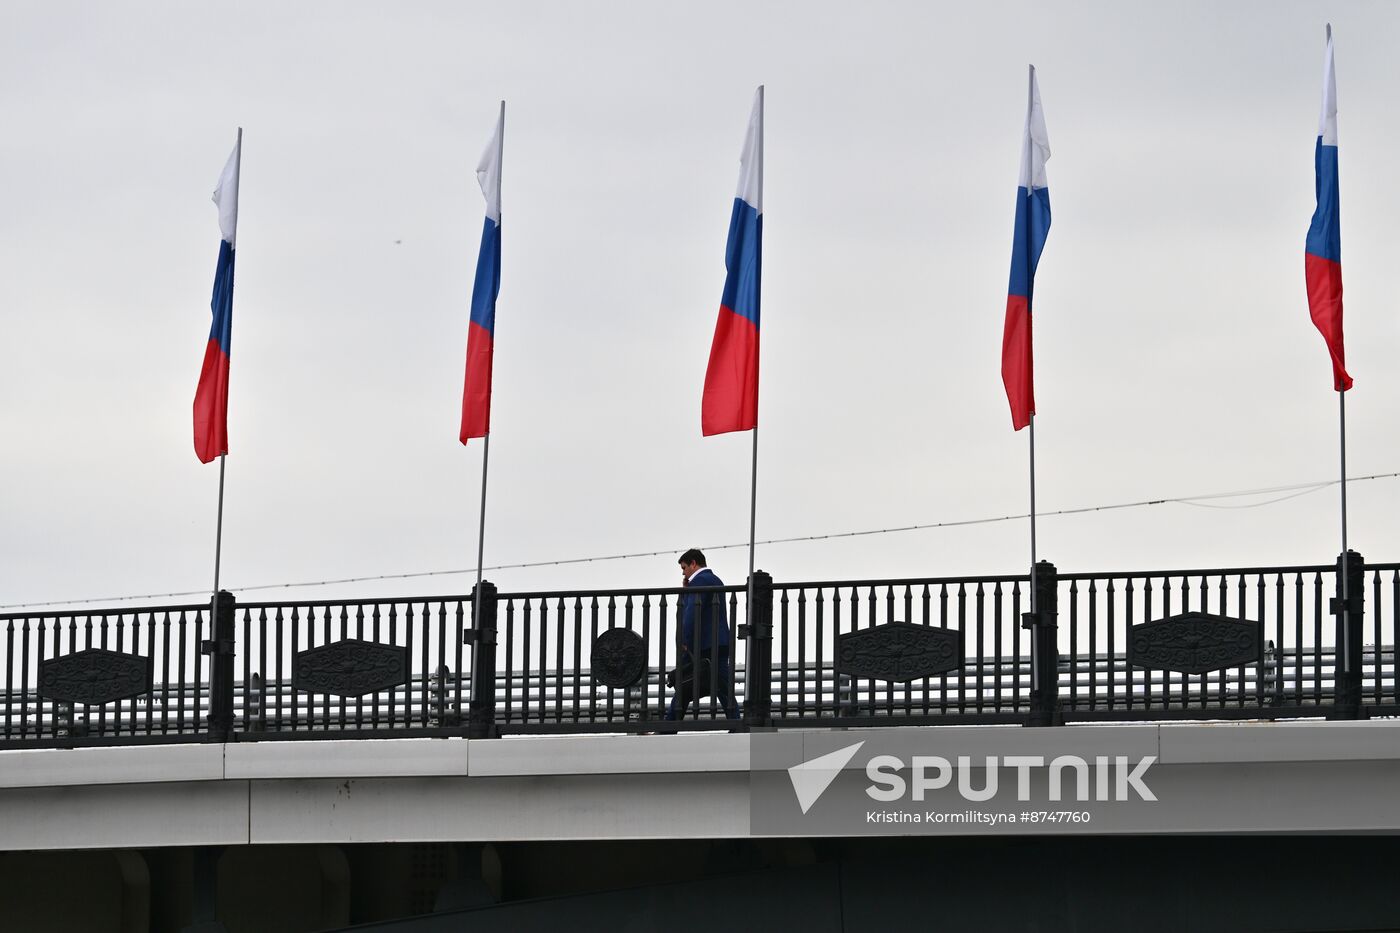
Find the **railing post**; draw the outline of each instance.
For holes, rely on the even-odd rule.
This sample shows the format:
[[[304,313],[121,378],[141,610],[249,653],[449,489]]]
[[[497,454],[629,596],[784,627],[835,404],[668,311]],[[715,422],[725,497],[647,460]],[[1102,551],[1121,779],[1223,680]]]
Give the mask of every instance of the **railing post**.
[[[245,731],[252,732],[260,732],[264,730],[266,725],[265,706],[265,684],[262,675],[257,672],[253,672],[245,689],[244,709],[245,715]]]
[[[202,642],[199,650],[210,657],[210,699],[207,741],[217,743],[228,742],[233,732],[234,716],[233,709],[236,614],[236,599],[230,592],[220,590],[211,600],[211,638]]]
[[[1365,567],[1364,557],[1354,551],[1349,550],[1338,556],[1336,594],[1329,607],[1336,620],[1333,707],[1326,718],[1334,720],[1354,720],[1363,718],[1362,699],[1364,620],[1364,589]]]
[[[464,641],[472,645],[468,738],[493,738],[498,736],[495,720],[496,706],[497,587],[488,581],[481,581],[473,591],[473,625],[471,630],[463,632]]]
[[[774,597],[773,579],[768,573],[756,569],[750,580],[751,602],[748,607],[748,622],[746,630],[745,697],[743,707],[743,721],[746,728],[764,728],[772,725],[772,616]]]
[[[1041,561],[1034,565],[1032,583],[1036,610],[1022,615],[1022,627],[1031,631],[1032,688],[1030,695],[1030,711],[1026,726],[1052,726],[1064,724],[1059,702],[1057,624],[1057,603],[1058,585],[1056,568],[1051,562]]]

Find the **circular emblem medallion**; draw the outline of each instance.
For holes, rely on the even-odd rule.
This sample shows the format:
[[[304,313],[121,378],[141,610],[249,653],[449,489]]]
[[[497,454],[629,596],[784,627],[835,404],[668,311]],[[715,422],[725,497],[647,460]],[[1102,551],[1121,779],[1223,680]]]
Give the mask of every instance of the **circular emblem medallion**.
[[[591,656],[591,668],[593,681],[604,686],[621,689],[631,686],[641,679],[645,671],[645,644],[640,635],[627,629],[613,628],[602,633],[594,640]]]

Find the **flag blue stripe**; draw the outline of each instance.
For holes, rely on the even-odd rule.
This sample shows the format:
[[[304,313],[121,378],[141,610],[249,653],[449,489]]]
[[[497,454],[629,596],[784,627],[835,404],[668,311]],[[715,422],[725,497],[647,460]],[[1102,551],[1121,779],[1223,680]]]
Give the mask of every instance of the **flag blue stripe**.
[[[1048,188],[1037,188],[1029,192],[1025,186],[1019,186],[1017,196],[1012,257],[1008,294],[1027,297],[1029,303],[1032,295],[1034,275],[1051,225],[1051,214]]]
[[[230,354],[231,340],[231,321],[234,284],[235,254],[234,248],[225,240],[221,240],[211,300],[212,321],[209,340],[217,340],[221,351],[226,356]]]
[[[1324,145],[1320,135],[1317,140],[1315,156],[1316,182],[1316,207],[1306,239],[1306,252],[1317,257],[1340,263],[1340,232],[1338,166],[1338,147]]]
[[[722,306],[751,321],[757,329],[760,321],[760,301],[762,234],[762,215],[752,206],[740,198],[735,198],[726,250],[726,263],[727,273],[721,302]]]
[[[500,226],[489,217],[485,218],[472,292],[470,320],[493,335],[496,304],[500,283],[500,259],[501,253]]]

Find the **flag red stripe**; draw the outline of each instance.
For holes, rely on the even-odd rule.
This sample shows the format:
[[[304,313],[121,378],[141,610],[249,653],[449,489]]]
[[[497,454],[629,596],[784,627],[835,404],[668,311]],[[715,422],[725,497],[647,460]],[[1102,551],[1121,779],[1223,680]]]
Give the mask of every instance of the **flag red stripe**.
[[[193,407],[194,447],[199,460],[206,464],[227,451],[227,408],[229,369],[229,357],[221,351],[218,340],[210,339],[207,345]]]
[[[702,436],[754,429],[757,423],[758,395],[759,333],[753,321],[722,305],[717,322],[705,380],[702,402]]]
[[[1354,382],[1346,371],[1343,334],[1343,312],[1341,267],[1339,263],[1308,253],[1305,257],[1305,270],[1310,311],[1313,322],[1323,336],[1332,360],[1334,376],[1334,389],[1338,391],[1350,390]]]
[[[493,346],[492,334],[473,320],[469,325],[464,384],[460,441],[465,444],[471,438],[484,437],[489,433]]]
[[[1032,326],[1027,297],[1010,294],[1007,301],[1002,352],[1002,376],[1011,410],[1014,429],[1019,430],[1027,426],[1035,410],[1033,383]]]

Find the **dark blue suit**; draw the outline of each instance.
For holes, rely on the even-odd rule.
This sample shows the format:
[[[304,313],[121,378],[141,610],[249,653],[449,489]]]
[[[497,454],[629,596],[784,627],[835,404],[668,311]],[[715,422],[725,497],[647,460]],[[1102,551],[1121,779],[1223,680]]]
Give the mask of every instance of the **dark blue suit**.
[[[726,605],[726,594],[719,592],[683,594],[680,599],[679,654],[682,669],[694,671],[696,659],[706,659],[716,666],[716,701],[730,720],[739,718],[738,709],[732,695],[731,633]],[[677,720],[692,703],[701,704],[701,699],[684,693],[678,684],[665,717],[669,720]],[[720,587],[724,584],[710,568],[701,568],[686,583],[686,587]],[[701,670],[697,693],[709,694],[709,684],[705,672]]]
[[[680,601],[681,629],[681,644],[684,651],[708,650],[716,646],[729,646],[731,639],[724,593],[683,594]],[[712,570],[706,567],[698,570],[685,585],[689,587],[722,587],[723,583]],[[699,625],[698,642],[696,636],[696,626]],[[718,614],[718,628],[714,622]]]

